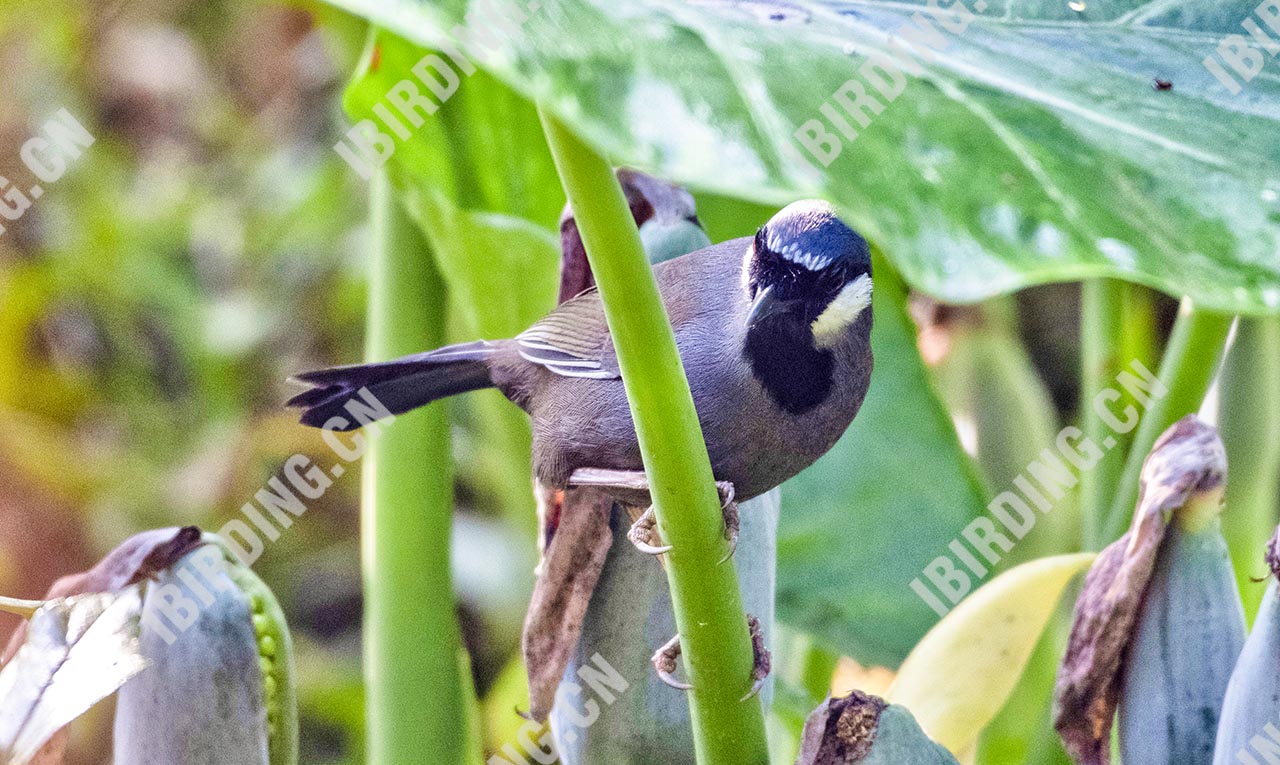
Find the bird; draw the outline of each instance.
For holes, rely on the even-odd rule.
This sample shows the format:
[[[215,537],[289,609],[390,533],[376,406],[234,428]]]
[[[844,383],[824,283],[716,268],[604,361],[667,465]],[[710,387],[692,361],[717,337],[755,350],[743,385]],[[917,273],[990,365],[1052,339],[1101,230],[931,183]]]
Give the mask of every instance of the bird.
[[[822,200],[803,200],[784,207],[754,234],[706,247],[654,266],[659,293],[671,322],[715,477],[726,505],[755,497],[790,479],[829,450],[854,420],[869,388],[872,370],[872,265],[869,244]],[[513,338],[462,343],[383,362],[343,366],[298,374],[295,379],[312,387],[286,402],[301,411],[302,424],[335,430],[351,430],[364,424],[342,416],[349,403],[366,391],[393,416],[455,394],[493,387],[526,412],[532,420],[534,474],[548,487],[598,486],[631,507],[649,505],[643,462],[599,292],[589,287]]]
[[[854,420],[869,388],[872,371],[872,262],[869,244],[822,200],[800,200],[781,209],[753,235],[705,247],[654,265],[655,280],[673,329],[721,499],[725,534],[732,556],[738,524],[736,500],[748,500],[778,486],[826,454]],[[493,387],[525,411],[532,419],[534,475],[540,489],[600,490],[626,508],[634,523],[626,536],[640,551],[657,555],[672,549],[659,540],[641,454],[601,300],[581,257],[581,240],[569,210],[560,222],[564,268],[561,288],[581,291],[514,338],[463,343],[383,362],[344,366],[299,374],[295,379],[312,387],[286,402],[301,411],[302,424],[333,430],[351,430],[369,422],[371,397],[385,415],[399,414],[451,395]],[[618,175],[648,250],[661,253],[706,240],[688,193],[639,174],[629,175]],[[662,681],[681,690],[689,687],[672,676],[680,650],[678,634],[656,652],[651,660]],[[761,690],[770,665],[757,622],[749,616],[754,658],[749,698]]]

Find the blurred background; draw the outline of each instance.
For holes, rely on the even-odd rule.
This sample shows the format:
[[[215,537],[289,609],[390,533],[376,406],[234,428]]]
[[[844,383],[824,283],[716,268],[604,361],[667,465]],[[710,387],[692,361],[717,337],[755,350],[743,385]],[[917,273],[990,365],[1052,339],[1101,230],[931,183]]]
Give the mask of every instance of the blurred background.
[[[324,453],[321,441],[281,409],[294,371],[361,356],[363,300],[364,185],[331,149],[344,124],[338,95],[363,40],[364,26],[311,5],[133,0],[122,2],[5,2],[0,21],[0,175],[22,189],[34,180],[20,158],[20,147],[63,107],[97,139],[0,239],[0,593],[38,598],[58,575],[83,570],[135,530],[182,523],[214,529],[238,511],[293,452]],[[337,483],[259,562],[258,570],[283,600],[299,646],[306,762],[359,762],[360,754],[358,474]],[[480,671],[492,679],[518,631],[519,609],[496,608],[509,622],[473,629]],[[78,762],[109,761],[102,727],[78,725]],[[95,721],[109,732],[110,710],[98,710]],[[0,633],[8,634],[17,620],[4,615]],[[476,535],[496,533],[478,524]]]
[[[339,97],[364,43],[364,24],[322,6],[227,0],[128,0],[124,2],[8,2],[0,17],[0,175],[21,189],[35,181],[19,156],[22,144],[63,107],[95,137],[95,141],[0,238],[0,594],[35,599],[60,575],[85,569],[135,530],[181,524],[217,529],[296,453],[327,454],[317,431],[299,427],[281,405],[294,389],[285,380],[300,370],[358,360],[362,351],[366,186],[331,148],[348,126]],[[350,472],[318,501],[255,565],[285,607],[298,645],[303,763],[361,762],[360,601],[357,474]],[[509,739],[521,722],[510,710],[523,703],[524,677],[518,661],[519,630],[535,564],[533,508],[525,472],[499,486],[493,472],[527,463],[527,454],[480,455],[469,445],[476,431],[493,425],[485,412],[497,394],[456,403],[458,479],[454,561],[463,627],[491,742]],[[972,448],[973,403],[994,360],[1025,353],[1058,418],[1072,417],[1078,396],[1077,290],[1063,286],[1037,288],[988,306],[952,309],[918,298],[913,306],[924,352]],[[105,762],[111,710],[104,708],[76,727],[75,763]],[[997,346],[949,365],[954,350],[975,337]],[[718,240],[715,199],[703,203],[702,217]],[[563,192],[551,186],[537,207],[558,210]],[[0,615],[0,636],[12,630],[17,618]],[[1173,303],[1160,297],[1165,327]],[[497,548],[501,556],[468,553]]]

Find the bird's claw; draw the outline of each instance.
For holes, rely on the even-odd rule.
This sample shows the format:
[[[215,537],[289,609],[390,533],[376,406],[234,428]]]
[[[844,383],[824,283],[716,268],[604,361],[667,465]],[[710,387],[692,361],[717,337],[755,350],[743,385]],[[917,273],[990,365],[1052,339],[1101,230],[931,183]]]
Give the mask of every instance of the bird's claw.
[[[744,702],[756,696],[763,687],[771,669],[771,653],[765,645],[761,626],[758,618],[748,613],[747,618],[753,653],[753,662],[752,677],[754,681],[750,691],[739,700]]]
[[[690,690],[691,685],[678,680],[674,676],[681,650],[679,637],[678,633],[654,653],[651,659],[659,677],[664,683],[673,688],[680,690]]]
[[[733,483],[729,481],[716,481],[715,485],[721,501],[721,507],[723,509],[734,503],[735,495],[736,491]]]
[[[643,553],[651,555],[660,555],[668,552],[674,548],[670,545],[655,546],[642,541],[633,540],[632,541],[636,549]]]
[[[728,502],[722,506],[722,511],[725,537],[729,543],[729,552],[719,561],[720,565],[731,559],[735,554],[738,539],[740,520],[737,504],[732,499],[732,485],[728,483],[729,487],[730,498]]]
[[[652,555],[659,555],[670,551],[673,547],[669,545],[654,545],[655,540],[660,540],[656,524],[656,517],[651,506],[633,523],[627,533],[628,540],[641,552]]]
[[[739,700],[744,702],[756,696],[762,689],[771,670],[771,652],[765,647],[762,629],[758,618],[748,613],[747,618],[753,653],[753,666],[751,675],[753,682],[751,690]],[[678,633],[654,653],[651,659],[659,678],[667,685],[680,690],[689,690],[692,686],[679,680],[674,676],[681,653],[680,639]]]

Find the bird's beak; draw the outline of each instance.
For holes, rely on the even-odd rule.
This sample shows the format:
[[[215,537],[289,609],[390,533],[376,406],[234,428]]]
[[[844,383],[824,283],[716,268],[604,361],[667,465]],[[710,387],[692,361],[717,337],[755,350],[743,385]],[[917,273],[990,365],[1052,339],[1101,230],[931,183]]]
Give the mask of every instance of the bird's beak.
[[[746,325],[750,328],[770,317],[788,311],[793,301],[780,298],[775,295],[773,286],[768,286],[758,292],[748,314]]]

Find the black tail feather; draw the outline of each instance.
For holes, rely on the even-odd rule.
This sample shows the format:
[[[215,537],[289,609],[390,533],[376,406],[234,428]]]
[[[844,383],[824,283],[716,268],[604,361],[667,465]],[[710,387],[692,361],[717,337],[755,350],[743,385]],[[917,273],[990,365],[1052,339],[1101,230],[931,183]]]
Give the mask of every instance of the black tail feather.
[[[291,398],[285,406],[303,409],[300,420],[303,424],[343,431],[354,430],[366,423],[359,418],[354,418],[348,407],[353,399],[365,399],[361,392],[365,389],[384,408],[392,414],[400,414],[447,396],[493,386],[486,362],[495,349],[490,343],[479,341],[446,347],[385,362],[344,366],[298,374],[294,379],[316,386]],[[361,413],[369,411],[366,400],[360,404]]]

